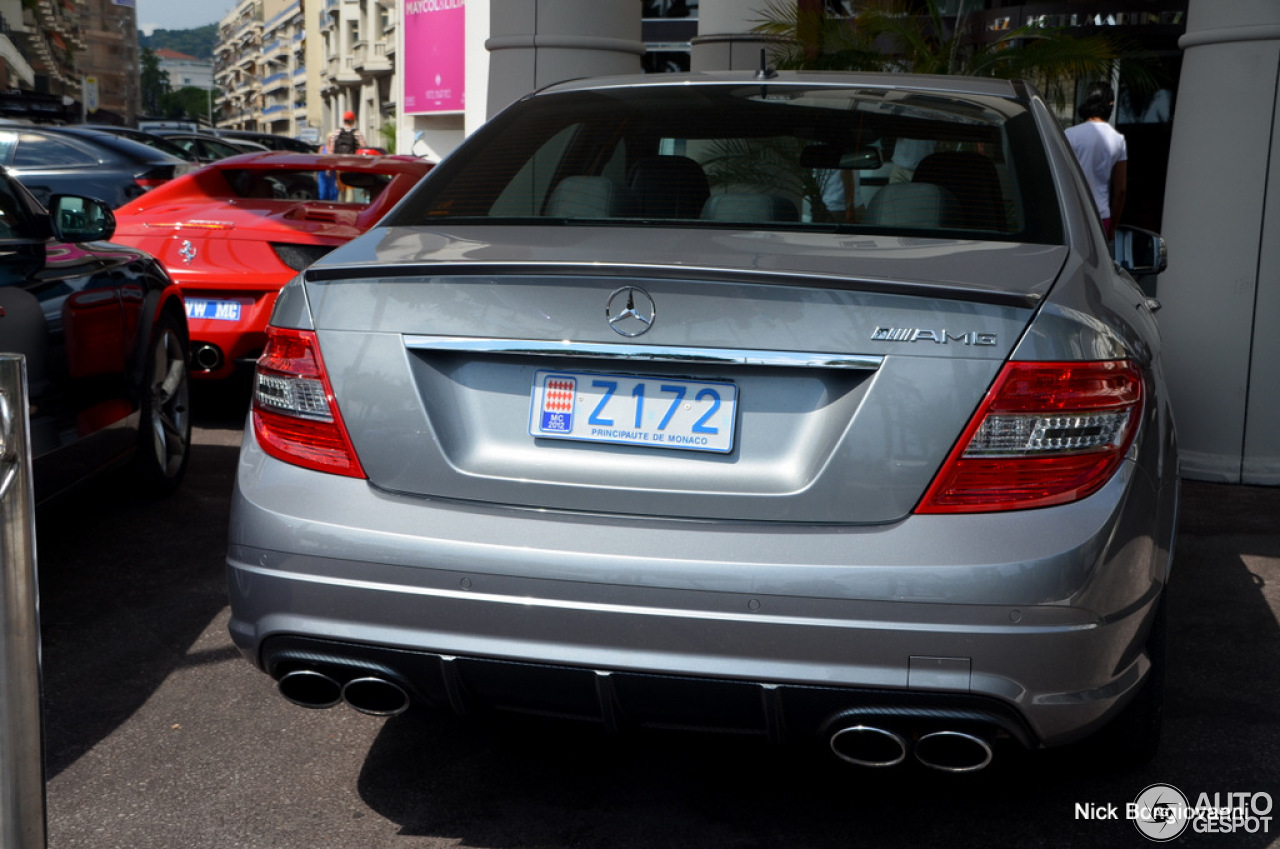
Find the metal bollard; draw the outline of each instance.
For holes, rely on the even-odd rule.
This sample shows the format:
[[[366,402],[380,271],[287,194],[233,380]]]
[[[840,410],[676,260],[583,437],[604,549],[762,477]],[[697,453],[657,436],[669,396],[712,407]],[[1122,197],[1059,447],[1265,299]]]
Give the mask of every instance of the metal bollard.
[[[0,849],[43,849],[46,845],[46,826],[40,662],[40,637],[36,573],[34,499],[32,486],[26,386],[25,358],[15,354],[0,354]]]

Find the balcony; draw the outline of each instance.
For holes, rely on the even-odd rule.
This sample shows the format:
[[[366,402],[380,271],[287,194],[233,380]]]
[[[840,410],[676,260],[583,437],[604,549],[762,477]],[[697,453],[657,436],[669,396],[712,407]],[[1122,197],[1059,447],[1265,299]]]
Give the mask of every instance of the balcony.
[[[387,48],[384,42],[378,41],[371,44],[367,42],[361,42],[357,44],[353,52],[354,63],[353,64],[354,70],[364,76],[377,77],[388,75],[395,69],[387,56]]]
[[[342,56],[340,57],[333,57],[328,60],[326,67],[326,75],[334,82],[340,85],[349,85],[361,83],[361,75],[355,71],[354,58],[350,56]]]
[[[262,80],[262,89],[264,93],[268,93],[290,87],[289,75],[282,72],[273,74]]]

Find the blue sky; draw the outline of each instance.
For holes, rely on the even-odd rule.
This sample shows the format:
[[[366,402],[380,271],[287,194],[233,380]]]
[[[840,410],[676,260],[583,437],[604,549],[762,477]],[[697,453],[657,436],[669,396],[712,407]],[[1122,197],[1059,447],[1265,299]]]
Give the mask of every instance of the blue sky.
[[[136,0],[138,28],[148,34],[154,29],[188,29],[218,22],[229,13],[234,6],[233,0]]]

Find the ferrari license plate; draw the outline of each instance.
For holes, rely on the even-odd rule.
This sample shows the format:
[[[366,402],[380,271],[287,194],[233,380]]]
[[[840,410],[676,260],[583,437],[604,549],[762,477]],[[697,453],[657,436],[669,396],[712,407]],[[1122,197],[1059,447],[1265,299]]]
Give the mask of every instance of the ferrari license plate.
[[[241,304],[236,301],[190,298],[185,301],[187,315],[188,319],[202,319],[228,321],[239,321],[241,317]]]
[[[731,382],[699,381],[647,376],[551,371],[538,371],[533,382],[529,433],[536,437],[634,445],[648,447],[727,453],[733,449],[737,406],[737,386]]]

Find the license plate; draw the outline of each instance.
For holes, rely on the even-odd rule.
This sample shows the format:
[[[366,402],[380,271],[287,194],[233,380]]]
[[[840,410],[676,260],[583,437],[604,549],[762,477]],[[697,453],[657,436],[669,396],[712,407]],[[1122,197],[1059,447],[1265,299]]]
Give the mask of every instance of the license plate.
[[[189,299],[185,300],[186,310],[188,319],[203,319],[229,321],[239,321],[241,317],[241,303],[234,301],[203,299]]]
[[[538,371],[533,382],[529,433],[536,437],[634,445],[647,447],[727,453],[733,449],[738,389],[732,382],[713,382],[629,375]]]

